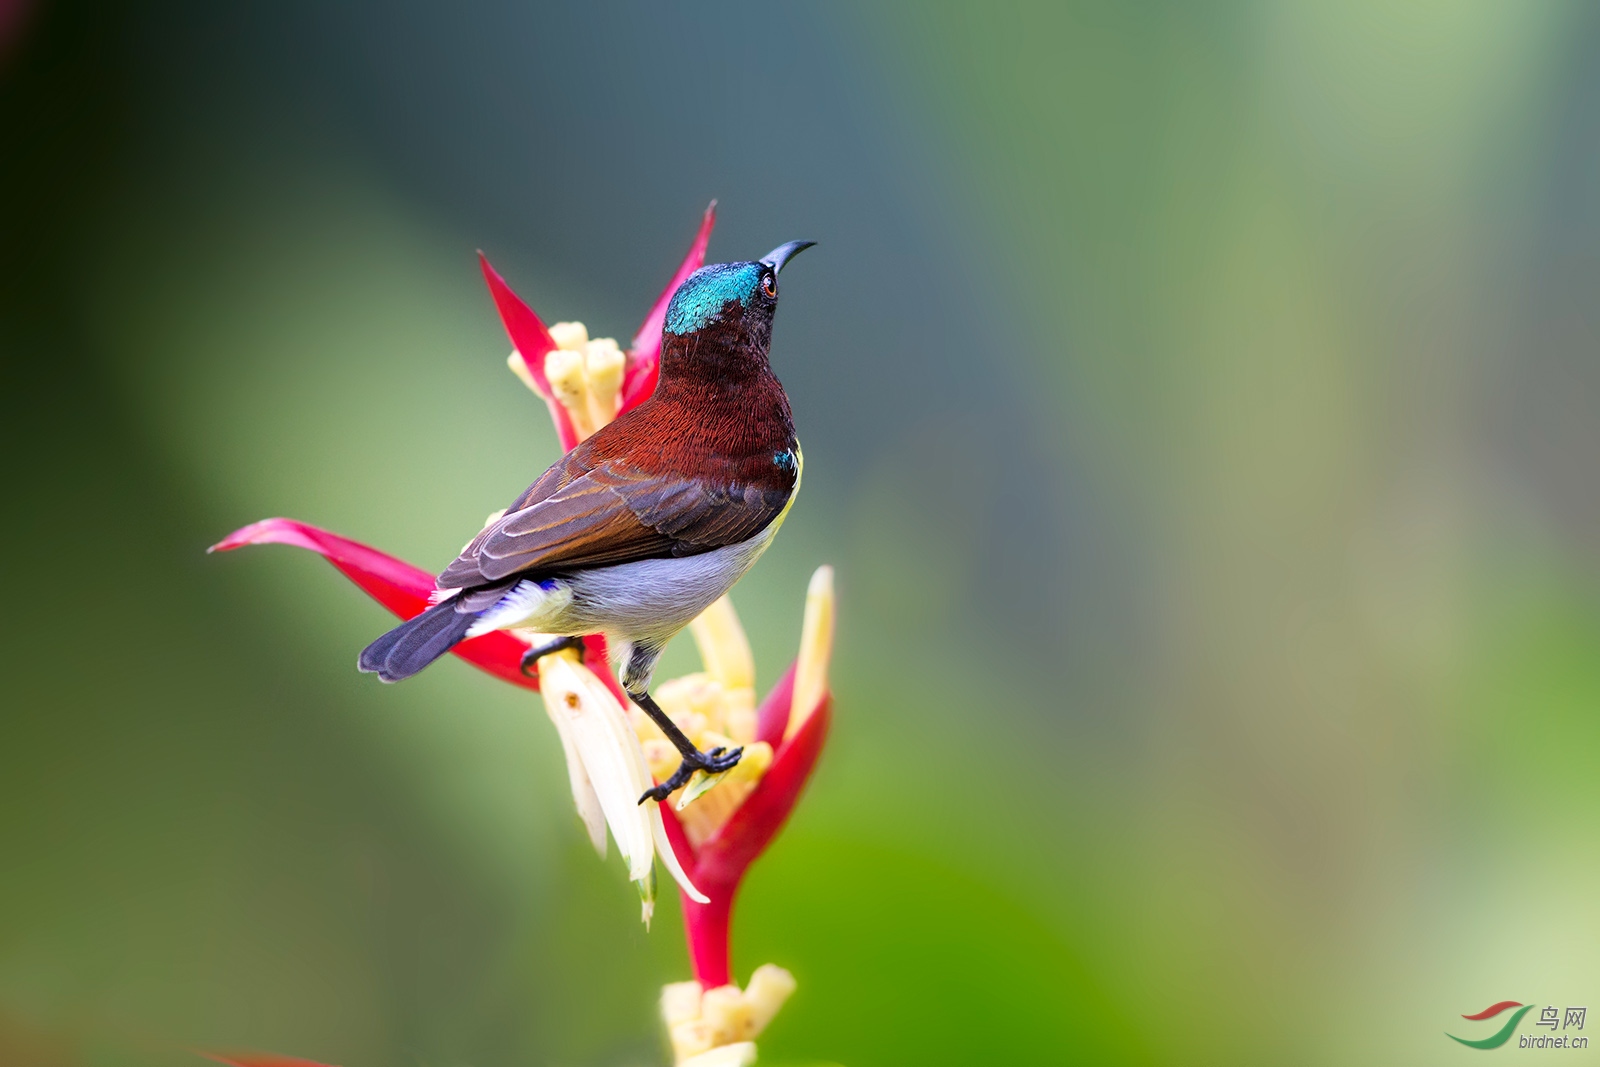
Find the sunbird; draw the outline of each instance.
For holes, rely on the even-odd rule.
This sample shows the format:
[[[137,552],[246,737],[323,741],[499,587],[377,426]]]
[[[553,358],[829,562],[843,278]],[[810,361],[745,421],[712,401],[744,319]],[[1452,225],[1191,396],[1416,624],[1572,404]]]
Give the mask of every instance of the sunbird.
[[[665,318],[657,388],[646,401],[599,429],[556,462],[495,521],[486,526],[436,579],[435,604],[372,642],[360,655],[359,668],[391,683],[417,673],[465,639],[517,626],[559,636],[523,655],[524,671],[552,652],[582,646],[582,635],[600,633],[618,650],[622,687],[631,699],[654,720],[683,756],[674,775],[639,798],[662,801],[698,770],[716,774],[736,766],[743,749],[699,751],[647,692],[657,659],[669,640],[735,584],[771,543],[800,489],[803,461],[789,401],[768,360],[780,273],[789,259],[815,242],[791,240],[757,261],[706,265],[688,277],[673,295]]]

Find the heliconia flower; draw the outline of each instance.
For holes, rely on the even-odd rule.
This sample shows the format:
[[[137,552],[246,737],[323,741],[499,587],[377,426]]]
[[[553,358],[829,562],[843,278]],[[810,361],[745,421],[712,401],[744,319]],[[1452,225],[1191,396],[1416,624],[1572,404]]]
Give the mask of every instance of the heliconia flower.
[[[296,520],[271,517],[235,531],[209,548],[207,552],[228,551],[249,545],[288,544],[319,553],[359,587],[400,618],[410,618],[426,608],[435,589],[434,576],[420,568],[368,546]],[[521,657],[531,645],[507,631],[495,631],[458,643],[451,652],[498,678],[526,688],[539,689],[538,679],[522,673]],[[604,656],[604,639],[597,636],[588,638],[590,655]]]
[[[598,852],[604,857],[607,825],[640,891],[645,923],[650,921],[655,893],[654,860],[659,857],[688,900],[704,900],[675,857],[656,802],[636,800],[652,783],[625,709],[631,707],[610,667],[603,636],[585,637],[585,658],[548,656],[539,661],[547,711],[563,742],[575,804]],[[512,371],[547,402],[564,450],[647,398],[656,387],[665,311],[675,290],[702,264],[715,218],[715,201],[707,207],[690,250],[646,317],[625,355],[612,339],[590,339],[582,323],[558,323],[549,330],[480,254],[483,272],[514,349],[509,360]],[[295,520],[276,518],[258,522],[231,533],[208,551],[229,550],[251,544],[289,544],[319,553],[366,592],[404,620],[427,608],[436,588],[433,574],[360,543]],[[522,656],[545,636],[524,632],[495,631],[460,642],[452,652],[495,676],[525,688],[540,689],[540,680],[523,673]]]
[[[637,799],[653,782],[671,777],[680,756],[651,720],[628,700],[611,669],[603,636],[585,636],[584,656],[567,650],[540,657],[537,677],[524,672],[521,658],[553,637],[524,630],[495,631],[457,643],[454,654],[505,681],[539,691],[563,745],[574,803],[595,849],[604,858],[607,828],[641,894],[644,923],[653,915],[658,858],[679,885],[695,980],[665,986],[661,1004],[679,1067],[742,1067],[755,1061],[755,1040],[796,988],[790,972],[770,964],[757,968],[743,991],[730,981],[729,935],[733,903],[744,874],[780,831],[818,760],[832,717],[828,678],[834,620],[833,570],[821,566],[809,583],[798,659],[757,708],[750,646],[730,601],[724,596],[690,625],[705,671],[661,684],[656,700],[700,749],[744,747],[742,761],[722,775],[698,773],[673,795],[673,809]],[[480,254],[484,275],[513,347],[507,365],[548,406],[564,451],[647,398],[655,388],[666,308],[679,285],[702,264],[714,220],[713,201],[685,258],[625,352],[610,338],[591,338],[582,322],[559,322],[548,328]],[[436,590],[432,574],[363,544],[294,520],[276,517],[239,529],[212,547],[211,552],[273,542],[314,550],[396,615],[407,619],[429,607]],[[210,1056],[235,1067],[320,1067],[306,1060]]]
[[[725,1058],[737,1044],[753,1042],[796,986],[788,972],[769,964],[757,969],[744,991],[731,983],[729,943],[732,907],[744,873],[780,831],[815,766],[827,735],[832,710],[827,678],[835,617],[832,568],[820,567],[809,584],[799,657],[753,714],[753,666],[747,640],[730,603],[723,597],[691,627],[707,670],[661,684],[656,700],[697,745],[745,744],[744,760],[713,782],[693,779],[675,794],[676,804],[662,815],[675,854],[686,863],[688,878],[710,899],[700,900],[684,893],[682,901],[695,981],[669,985],[663,991],[662,1012],[679,1066],[752,1062],[744,1059],[701,1059],[715,1052]],[[636,711],[632,719],[658,780],[672,773],[671,746],[647,717]]]
[[[685,889],[683,900],[696,978],[706,990],[728,985],[728,930],[732,901],[742,875],[782,826],[819,756],[829,721],[827,670],[831,649],[834,608],[831,567],[814,574],[808,594],[800,658],[757,711],[754,706],[754,667],[747,639],[728,598],[723,596],[690,625],[707,671],[661,684],[655,694],[658,703],[701,749],[744,747],[743,757],[733,769],[711,779],[699,772],[675,794],[675,811],[662,814],[675,854],[695,856],[685,881],[703,889],[708,901]],[[673,292],[702,262],[714,220],[715,201],[707,209],[692,248],[633,341],[619,385],[615,341],[591,338],[582,322],[558,323],[548,329],[486,261],[483,270],[514,347],[507,361],[513,372],[549,406],[564,448],[569,448],[649,395],[655,384],[665,312]],[[678,765],[677,752],[648,717],[626,700],[654,779],[665,780]],[[581,813],[587,804],[576,776],[573,790]],[[595,835],[592,806],[584,819]],[[703,877],[718,889],[704,890]]]

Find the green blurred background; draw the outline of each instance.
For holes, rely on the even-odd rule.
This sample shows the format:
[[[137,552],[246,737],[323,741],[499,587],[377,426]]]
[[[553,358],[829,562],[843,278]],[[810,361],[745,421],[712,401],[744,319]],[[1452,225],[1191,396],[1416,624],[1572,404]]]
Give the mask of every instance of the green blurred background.
[[[1542,2],[592,5],[168,1],[134,6],[49,3],[0,11],[0,343],[5,354],[4,709],[0,722],[0,1064],[192,1064],[183,1046],[269,1049],[356,1067],[490,1067],[664,1063],[652,1002],[661,983],[689,975],[675,906],[646,935],[618,861],[596,862],[573,815],[557,740],[536,701],[453,660],[392,689],[355,673],[354,656],[388,618],[317,558],[284,548],[205,557],[203,546],[254,518],[292,514],[436,568],[557,454],[544,410],[504,369],[507,344],[472,258],[479,246],[548,320],[575,318],[625,342],[681,254],[707,199],[722,201],[712,259],[750,258],[791,237],[821,241],[787,276],[774,356],[807,448],[806,490],[774,549],[736,591],[767,686],[792,658],[810,568],[836,563],[841,601],[834,736],[808,797],[746,885],[735,932],[735,971],[777,961],[801,987],[760,1044],[771,1063],[1408,1064],[1472,1061],[1459,1016],[1498,1000],[1600,1006],[1600,7]],[[661,676],[695,667],[684,637]]]

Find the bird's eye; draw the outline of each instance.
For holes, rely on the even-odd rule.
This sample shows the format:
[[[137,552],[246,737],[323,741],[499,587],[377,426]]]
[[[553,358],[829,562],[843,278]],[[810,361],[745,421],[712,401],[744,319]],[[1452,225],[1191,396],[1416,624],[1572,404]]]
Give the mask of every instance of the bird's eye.
[[[767,273],[762,276],[761,283],[762,289],[766,296],[775,299],[777,295],[777,283],[775,275]]]

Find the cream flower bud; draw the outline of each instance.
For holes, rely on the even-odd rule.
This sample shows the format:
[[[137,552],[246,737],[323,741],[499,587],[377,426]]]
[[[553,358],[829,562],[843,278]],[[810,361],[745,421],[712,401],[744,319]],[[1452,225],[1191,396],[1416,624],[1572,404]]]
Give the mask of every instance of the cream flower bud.
[[[570,321],[554,323],[546,330],[555,347],[544,354],[542,364],[550,399],[560,404],[567,413],[574,434],[580,442],[615,419],[622,408],[621,387],[626,373],[628,358],[613,338],[590,338],[584,322]],[[532,371],[520,351],[514,350],[508,357],[508,368],[535,394],[545,396],[546,390],[538,384]]]
[[[543,395],[540,389],[529,370],[520,352],[514,349],[507,358],[508,367],[517,378],[529,389],[537,395]]]
[[[546,353],[544,370],[555,399],[566,409],[580,440],[592,435],[595,428],[588,411],[588,389],[582,353],[558,348]]]
[[[681,755],[673,744],[658,734],[654,737],[641,739],[641,745],[646,762],[653,779],[665,781],[676,770],[682,759]]]
[[[772,964],[765,964],[755,970],[747,987],[745,995],[751,1006],[752,1037],[757,1036],[763,1031],[798,986],[792,974],[783,968]]]
[[[660,1004],[678,1067],[707,1067],[755,1063],[756,1050],[753,1040],[758,1038],[797,987],[792,974],[780,967],[769,964],[757,968],[744,991],[731,984],[703,991],[697,982],[673,983],[663,988]]]
[[[675,1024],[700,1017],[701,1013],[702,989],[698,981],[690,981],[671,983],[663,987],[660,1005],[663,1019],[669,1028]]]
[[[588,342],[585,351],[585,371],[589,387],[589,409],[591,418],[597,429],[616,418],[621,401],[620,392],[627,360],[614,339],[600,338]]]
[[[751,1009],[742,991],[736,985],[728,985],[705,991],[703,996],[701,1013],[703,1019],[710,1025],[713,1046],[726,1045],[736,1041],[747,1040],[751,1035]]]
[[[676,1063],[681,1064],[698,1061],[698,1057],[713,1049],[714,1043],[710,1024],[702,1018],[698,1017],[683,1020],[669,1027],[669,1036]]]
[[[570,322],[557,322],[547,330],[558,349],[581,352],[589,342],[588,332],[584,323],[574,321]]]
[[[661,683],[657,691],[657,703],[682,727],[691,717],[698,716],[705,720],[704,726],[714,728],[720,725],[722,686],[705,672],[696,672]]]
[[[656,687],[655,698],[659,706],[680,730],[693,739],[721,722],[720,691],[709,691],[710,684],[705,675],[697,673],[666,681]],[[640,709],[630,704],[630,715],[641,740],[664,737],[654,722]]]

